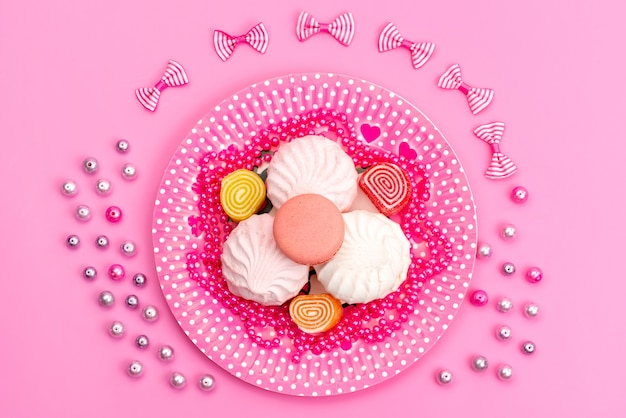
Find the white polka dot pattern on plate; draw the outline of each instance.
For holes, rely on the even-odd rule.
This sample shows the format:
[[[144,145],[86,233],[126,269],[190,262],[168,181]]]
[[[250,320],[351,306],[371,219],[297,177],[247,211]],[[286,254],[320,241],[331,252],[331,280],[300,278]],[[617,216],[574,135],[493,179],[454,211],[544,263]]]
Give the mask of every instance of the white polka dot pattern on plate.
[[[460,162],[440,131],[416,108],[399,96],[367,81],[334,74],[300,74],[280,77],[250,86],[225,100],[206,114],[183,140],[169,162],[156,197],[152,229],[156,267],[162,290],[171,311],[186,334],[206,356],[239,379],[267,390],[300,396],[326,396],[352,392],[372,386],[396,375],[418,360],[438,341],[453,319],[468,289],[475,261],[476,235],[475,207],[468,182]],[[422,163],[431,175],[431,197],[427,204],[427,214],[449,238],[454,250],[454,256],[446,271],[423,283],[420,299],[411,318],[394,335],[383,342],[369,344],[358,340],[348,352],[340,349],[318,355],[305,354],[300,363],[292,363],[288,339],[276,349],[263,349],[254,344],[245,333],[238,317],[234,316],[207,292],[188,277],[185,261],[188,250],[203,248],[203,240],[192,235],[187,218],[197,214],[198,197],[192,189],[200,160],[206,152],[223,150],[231,144],[249,144],[252,137],[265,127],[311,110],[325,108],[344,112],[354,124],[360,140]]]

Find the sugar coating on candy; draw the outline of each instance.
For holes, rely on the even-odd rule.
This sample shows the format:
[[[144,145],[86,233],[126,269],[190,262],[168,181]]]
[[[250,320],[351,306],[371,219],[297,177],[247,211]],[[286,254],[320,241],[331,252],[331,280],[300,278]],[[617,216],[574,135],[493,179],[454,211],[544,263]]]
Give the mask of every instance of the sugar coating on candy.
[[[268,168],[267,185],[268,196],[275,208],[279,208],[292,197],[303,194],[318,194],[324,196],[335,204],[341,212],[347,210],[356,196],[357,188],[357,172],[353,161],[344,151],[338,143],[324,137],[313,135],[308,135],[294,140],[281,146],[274,155]]]
[[[344,221],[341,213],[333,202],[320,195],[314,194],[302,194],[294,197],[285,202],[277,212],[273,227],[274,237],[278,246],[289,258],[301,264],[312,265],[328,261],[340,249],[344,236]]]
[[[325,332],[331,329],[340,321],[343,311],[342,302],[328,294],[312,294],[310,295],[300,295],[295,297],[290,303],[289,308],[289,312],[292,319],[301,330],[309,334],[315,334]]]
[[[396,165],[391,163],[377,163],[371,167],[359,177],[358,183],[360,187],[380,212],[387,216],[395,215],[407,205],[411,198],[411,182],[406,172]]]
[[[227,215],[234,221],[239,222],[248,218],[258,211],[265,202],[266,192],[265,184],[258,174],[252,171],[244,169],[239,169],[225,176],[222,181],[220,193],[220,202]]]
[[[249,300],[255,301],[263,305],[280,305],[296,295],[308,280],[309,267],[295,262],[286,256],[277,246],[273,234],[273,228],[274,218],[268,214],[262,214],[253,216],[241,222],[233,230],[224,244],[221,259],[223,274],[231,293]]]
[[[341,301],[352,304],[357,303],[367,303],[384,297],[396,290],[406,278],[411,262],[410,251],[411,245],[400,226],[383,215],[364,211],[355,211],[342,214],[345,224],[345,231],[343,244],[335,256],[326,263],[315,266],[318,279],[329,293]]]

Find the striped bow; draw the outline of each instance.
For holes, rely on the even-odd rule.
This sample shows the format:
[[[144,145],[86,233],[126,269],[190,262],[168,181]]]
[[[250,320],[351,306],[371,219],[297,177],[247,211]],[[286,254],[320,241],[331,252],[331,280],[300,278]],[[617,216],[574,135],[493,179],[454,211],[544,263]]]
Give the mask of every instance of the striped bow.
[[[494,91],[487,88],[476,88],[468,85],[462,81],[460,65],[454,63],[440,78],[438,84],[439,87],[446,89],[457,89],[466,95],[469,106],[473,114],[476,114],[486,108],[492,100],[494,95]]]
[[[492,152],[491,162],[485,173],[486,178],[494,180],[507,178],[516,172],[517,168],[511,159],[500,151],[500,144],[504,131],[504,123],[500,122],[494,122],[492,123],[483,125],[478,127],[474,130],[474,134],[480,139],[490,145]]]
[[[421,67],[426,63],[433,53],[435,48],[435,44],[427,42],[414,43],[405,39],[399,32],[393,23],[389,23],[382,31],[379,37],[378,46],[380,52],[384,52],[401,47],[408,48],[411,52],[412,63],[415,70]]]
[[[350,45],[354,35],[355,23],[352,15],[350,12],[344,13],[336,18],[330,23],[319,23],[315,18],[305,11],[302,11],[298,19],[296,30],[297,37],[301,42],[320,32],[327,32],[342,44],[346,46]]]
[[[155,110],[159,100],[162,91],[168,87],[177,87],[182,86],[188,83],[188,78],[184,69],[179,63],[173,60],[169,60],[167,67],[164,74],[157,84],[153,87],[136,89],[136,96],[140,103],[147,109],[151,111]]]
[[[220,58],[225,62],[231,56],[236,46],[240,43],[246,43],[256,50],[261,53],[265,53],[269,42],[269,37],[266,29],[263,23],[259,23],[250,29],[246,34],[239,36],[231,36],[222,31],[218,30],[214,30],[214,46],[217,53]]]

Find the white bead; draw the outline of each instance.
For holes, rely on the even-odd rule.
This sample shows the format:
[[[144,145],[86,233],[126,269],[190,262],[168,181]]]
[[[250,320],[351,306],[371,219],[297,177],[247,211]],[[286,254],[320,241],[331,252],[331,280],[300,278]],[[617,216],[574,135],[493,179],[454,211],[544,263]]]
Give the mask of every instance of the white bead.
[[[215,385],[215,380],[213,376],[209,374],[202,376],[199,382],[199,386],[202,390],[207,391],[209,391],[213,389]]]
[[[150,305],[145,307],[144,308],[142,312],[143,318],[148,321],[151,322],[155,321],[158,317],[158,312],[155,306]]]
[[[117,337],[118,338],[124,335],[125,329],[124,325],[120,322],[119,321],[115,321],[111,324],[110,329],[110,333],[113,337]]]
[[[533,318],[537,316],[539,312],[539,308],[536,304],[532,303],[527,303],[524,308],[524,315],[530,318]]]
[[[186,383],[186,378],[181,373],[175,372],[174,372],[170,378],[170,382],[171,386],[177,389],[180,389],[184,387]]]
[[[172,360],[174,356],[174,352],[172,348],[169,346],[165,345],[165,346],[160,347],[158,351],[158,355],[161,360],[168,361]]]
[[[480,355],[475,357],[472,360],[472,369],[476,371],[483,371],[487,369],[488,367],[488,361],[486,357]]]
[[[63,195],[70,197],[72,197],[76,195],[78,191],[78,188],[76,183],[72,180],[67,180],[62,186],[61,192],[62,190]]]
[[[534,342],[530,341],[526,341],[522,344],[521,349],[522,347],[522,352],[526,354],[533,354],[535,351],[536,347]]]
[[[113,305],[115,299],[113,293],[105,290],[100,293],[98,299],[99,304],[104,307],[109,307]]]
[[[83,274],[84,278],[90,280],[95,279],[97,276],[97,271],[94,267],[90,266],[84,269]]]
[[[453,377],[451,372],[447,370],[440,370],[437,375],[436,377],[439,384],[444,385],[451,383]]]
[[[510,327],[506,325],[501,325],[503,326],[498,327],[496,332],[496,336],[501,340],[505,341],[510,339],[512,335],[512,331]]]
[[[122,176],[127,180],[133,180],[135,179],[137,175],[137,171],[135,166],[129,163],[123,166],[122,171]]]
[[[75,215],[77,219],[84,222],[90,220],[91,218],[91,211],[89,207],[85,205],[78,205],[76,209]]]
[[[128,295],[125,300],[125,303],[128,308],[135,309],[138,307],[139,303],[138,297],[135,295],[131,295],[133,294],[129,295]]]
[[[101,235],[96,238],[96,246],[101,249],[103,249],[108,248],[109,244],[109,240],[107,236],[103,235]]]
[[[117,151],[121,153],[126,153],[129,149],[130,146],[128,141],[124,139],[121,139],[117,141],[116,146]]]
[[[515,237],[516,233],[516,228],[514,225],[508,224],[503,226],[501,232],[501,236],[506,239],[511,239]]]
[[[491,257],[493,252],[492,248],[489,244],[485,243],[480,243],[479,241],[477,251],[477,256],[480,258],[487,258]]]
[[[147,336],[143,335],[139,335],[136,339],[135,343],[138,348],[143,349],[147,348],[149,345],[149,340]]]
[[[142,273],[138,273],[134,275],[133,280],[134,285],[138,287],[143,287],[145,284],[147,279],[145,275]]]
[[[109,180],[105,179],[99,179],[96,184],[96,189],[99,193],[104,195],[110,193],[112,189],[112,186]]]
[[[509,380],[512,376],[513,371],[511,366],[506,364],[503,364],[498,368],[497,373],[498,377],[502,380]]]
[[[66,242],[68,247],[73,248],[78,248],[80,245],[80,238],[76,235],[70,235],[69,237],[68,235]]]
[[[497,301],[497,305],[496,306],[498,310],[499,311],[504,313],[508,312],[512,309],[513,305],[512,300],[506,297],[502,297]]]
[[[98,169],[98,162],[95,158],[91,157],[87,157],[83,162],[83,168],[86,173],[91,174],[95,173]]]
[[[120,246],[122,254],[129,257],[134,256],[136,253],[136,246],[134,242],[132,241],[124,241]]]
[[[129,364],[129,366],[127,370],[128,374],[133,377],[137,377],[141,375],[143,372],[143,364],[138,361],[134,361]]]

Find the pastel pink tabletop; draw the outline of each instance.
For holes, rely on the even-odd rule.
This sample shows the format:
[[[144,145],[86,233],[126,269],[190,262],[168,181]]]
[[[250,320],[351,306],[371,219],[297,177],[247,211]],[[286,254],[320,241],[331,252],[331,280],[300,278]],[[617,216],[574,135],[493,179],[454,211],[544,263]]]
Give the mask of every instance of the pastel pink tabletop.
[[[3,287],[0,297],[0,417],[300,416],[543,417],[624,416],[626,409],[622,388],[626,373],[623,304],[622,237],[626,234],[622,206],[624,140],[623,113],[623,6],[616,1],[570,4],[549,0],[531,0],[518,4],[480,0],[431,2],[320,1],[308,4],[284,0],[219,2],[110,1],[99,4],[68,0],[50,3],[30,0],[0,4],[0,137],[4,148],[0,151]],[[247,116],[218,106],[222,103],[253,105],[257,99],[271,112],[290,113],[280,99],[301,93],[280,83],[303,82],[302,74],[312,75],[321,103],[349,110],[364,141],[434,165],[436,187],[446,192],[433,200],[468,260],[456,260],[444,287],[434,280],[426,290],[419,319],[396,344],[350,352],[351,374],[332,376],[342,358],[329,356],[318,370],[290,368],[283,356],[243,365],[249,345],[241,353],[225,339],[245,338],[218,305],[205,307],[181,269],[187,233],[177,226],[194,209],[188,188],[201,138],[224,137]],[[295,29],[302,9],[324,24],[345,12],[352,12],[356,28],[349,47],[323,32],[299,42]],[[498,149],[519,168],[514,175],[497,181],[484,177],[497,147],[480,140],[473,130],[492,121],[506,124]],[[224,63],[213,47],[214,30],[240,36],[262,21],[270,40],[264,53],[240,43]],[[437,87],[440,76],[455,62],[469,87],[494,89],[493,101],[475,116],[462,92]],[[409,48],[378,52],[378,34],[392,21],[407,42],[433,42],[435,52],[415,70]],[[163,89],[154,113],[143,108],[134,90],[156,86],[171,58],[184,67],[189,83]],[[392,137],[404,129],[422,133],[424,141],[403,145]],[[475,242],[491,244],[492,257],[474,259]],[[521,205],[510,198],[517,185],[528,189],[528,200]],[[490,300],[479,307],[469,302],[475,290],[485,290]],[[64,196],[60,187],[71,178],[79,190],[74,197]],[[168,382],[175,371],[185,376],[187,385],[177,390]],[[133,360],[143,364],[143,375],[134,379],[126,371]],[[478,354],[488,359],[488,369],[478,372],[470,364]],[[542,280],[533,284],[524,276],[533,266],[542,269]],[[214,377],[214,389],[203,392],[198,383],[205,374]],[[382,104],[397,121],[386,126],[387,114],[372,107],[370,99]],[[90,157],[97,161],[98,171],[86,174],[82,161]],[[102,291],[110,292],[115,300],[109,308],[98,303]],[[504,364],[512,367],[511,379],[499,379],[496,371]],[[69,249],[65,242],[72,233],[81,239],[80,249]],[[452,373],[450,384],[438,384],[436,377],[442,370]],[[274,123],[257,108],[249,120]],[[162,346],[172,347],[174,357],[164,360],[158,355]],[[529,302],[540,308],[535,318],[523,314]],[[298,101],[312,107],[318,96],[303,94]],[[116,321],[123,323],[123,336],[114,337],[111,329]],[[504,297],[513,304],[507,313],[496,309]],[[120,138],[129,141],[126,153],[115,149]],[[83,277],[86,266],[98,271],[94,280]],[[515,226],[514,238],[502,237],[506,225]],[[139,349],[136,339],[145,334],[149,347]],[[133,284],[138,272],[146,276],[145,286]],[[497,331],[506,325],[511,338],[498,338]],[[200,312],[210,309],[216,314],[204,323]],[[513,275],[501,272],[505,263],[516,266]],[[533,354],[524,353],[524,342],[533,342]],[[102,234],[109,242],[103,249],[96,244]],[[379,141],[374,126],[383,127]],[[156,311],[154,322],[143,318]],[[232,97],[247,90],[252,96]]]

